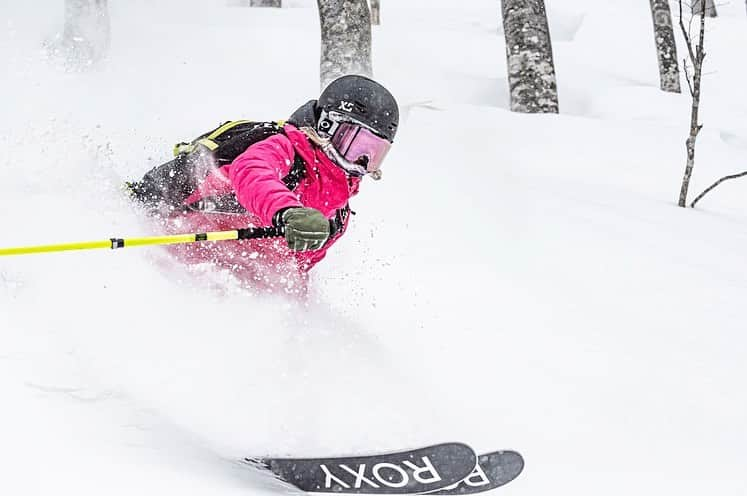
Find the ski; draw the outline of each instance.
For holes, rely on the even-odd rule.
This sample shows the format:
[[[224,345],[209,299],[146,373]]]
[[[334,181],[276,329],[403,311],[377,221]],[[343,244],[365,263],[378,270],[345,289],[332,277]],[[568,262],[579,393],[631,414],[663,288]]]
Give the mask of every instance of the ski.
[[[478,456],[478,465],[470,475],[461,481],[448,487],[428,493],[436,495],[466,495],[491,490],[504,485],[518,477],[524,468],[524,459],[519,453],[512,451],[498,451]]]
[[[279,479],[307,492],[330,492],[348,494],[410,494],[432,492],[457,484],[474,473],[477,465],[477,456],[469,446],[459,443],[446,443],[413,450],[365,456],[323,458],[246,458],[245,462],[259,468],[269,470]]]

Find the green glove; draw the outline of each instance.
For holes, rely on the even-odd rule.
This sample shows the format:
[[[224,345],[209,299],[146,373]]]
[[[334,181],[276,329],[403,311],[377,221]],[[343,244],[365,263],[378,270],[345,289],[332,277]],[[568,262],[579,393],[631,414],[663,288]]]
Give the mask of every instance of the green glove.
[[[330,233],[330,224],[328,219],[319,211],[312,208],[294,207],[281,211],[276,217],[276,225],[284,226],[285,237],[289,247],[295,251],[299,251],[316,250],[322,247],[329,237]]]

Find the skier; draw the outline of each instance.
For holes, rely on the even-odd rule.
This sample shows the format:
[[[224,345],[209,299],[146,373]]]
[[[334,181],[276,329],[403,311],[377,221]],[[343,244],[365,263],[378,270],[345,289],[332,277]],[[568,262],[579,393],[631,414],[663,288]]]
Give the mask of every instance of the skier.
[[[246,121],[231,121],[191,142],[177,145],[174,160],[150,170],[140,181],[127,183],[130,194],[158,219],[166,232],[208,232],[264,226],[283,227],[284,239],[241,240],[174,245],[169,248],[178,258],[190,264],[208,262],[226,268],[251,287],[304,295],[310,269],[325,257],[326,251],[346,232],[351,212],[348,200],[357,193],[362,177],[381,178],[380,167],[396,135],[399,117],[398,105],[392,94],[380,84],[364,76],[348,75],[331,82],[318,98],[305,103],[284,123],[261,123]]]

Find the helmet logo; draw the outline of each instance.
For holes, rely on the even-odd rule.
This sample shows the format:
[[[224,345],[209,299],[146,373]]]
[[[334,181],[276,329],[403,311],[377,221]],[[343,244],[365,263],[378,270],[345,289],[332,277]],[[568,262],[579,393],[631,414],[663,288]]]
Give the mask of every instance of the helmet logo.
[[[338,109],[343,111],[346,112],[353,112],[354,108],[354,106],[352,102],[344,101],[344,100],[340,102]]]

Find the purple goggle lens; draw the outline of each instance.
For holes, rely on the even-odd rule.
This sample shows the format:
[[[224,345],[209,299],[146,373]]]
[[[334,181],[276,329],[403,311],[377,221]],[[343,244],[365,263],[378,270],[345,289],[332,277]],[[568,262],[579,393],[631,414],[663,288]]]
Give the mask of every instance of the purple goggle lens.
[[[391,143],[385,139],[378,136],[366,128],[356,123],[344,122],[339,124],[331,140],[332,144],[336,149],[346,160],[364,167],[369,174],[379,169],[383,160],[391,147]]]

